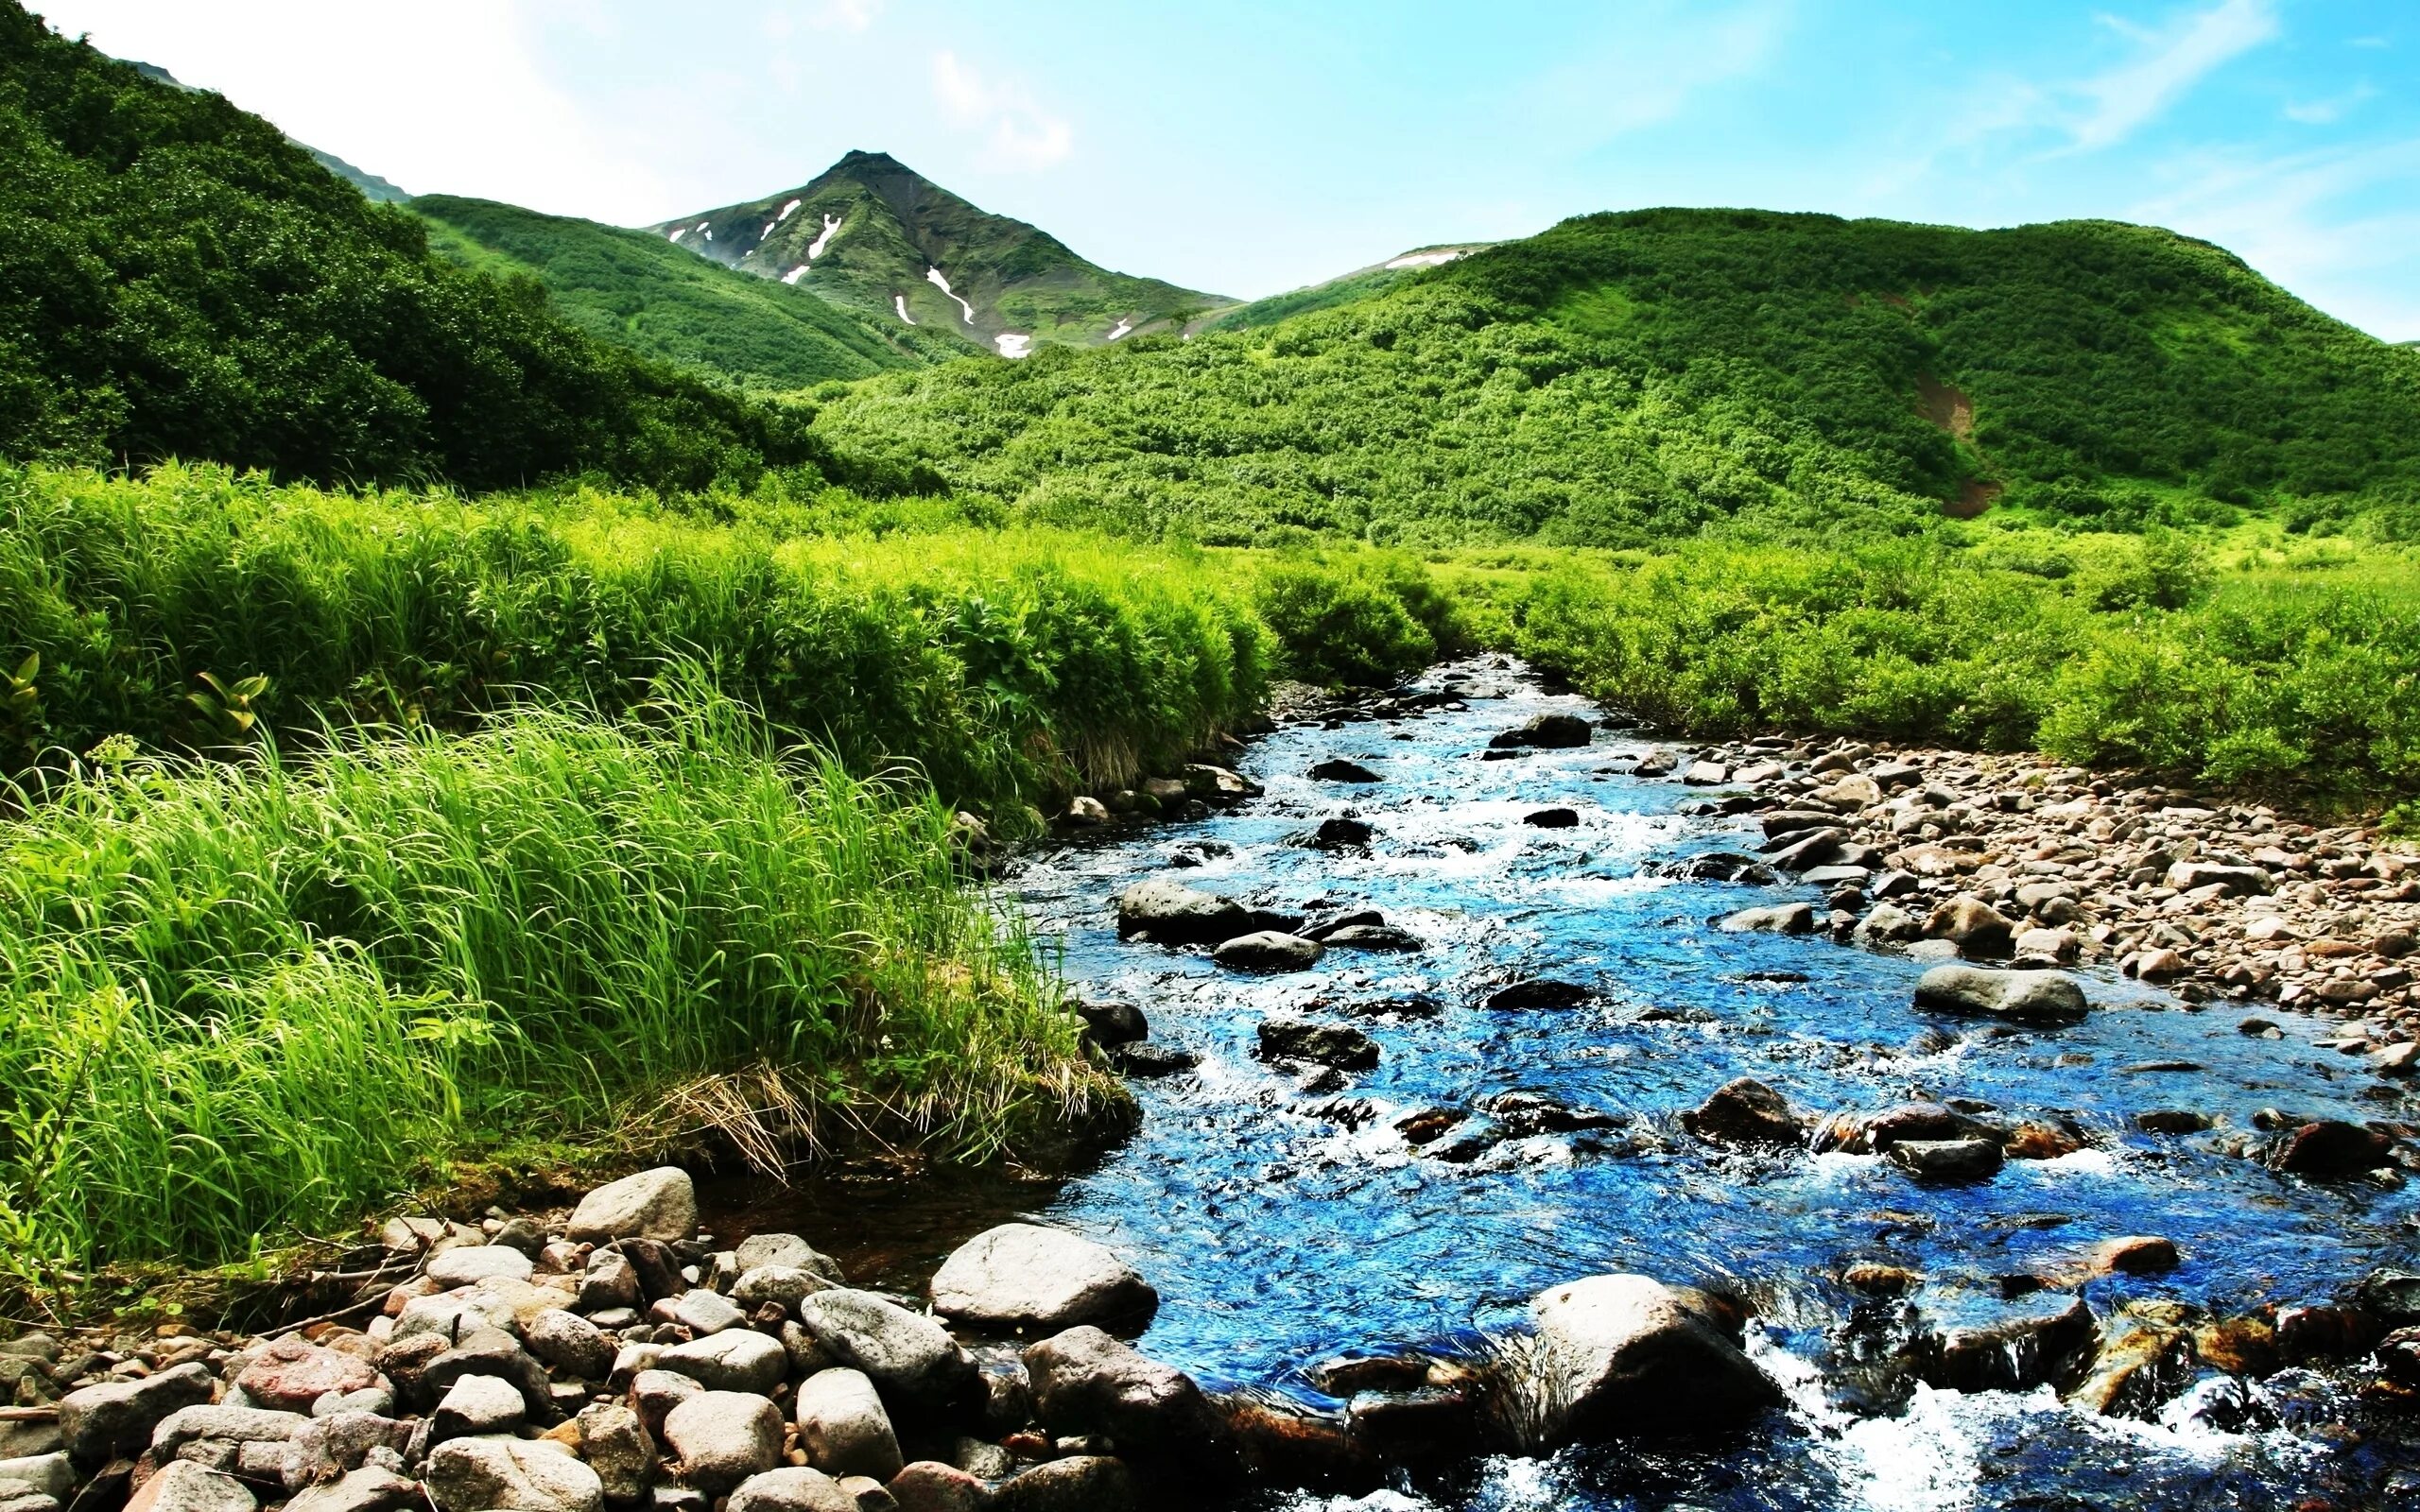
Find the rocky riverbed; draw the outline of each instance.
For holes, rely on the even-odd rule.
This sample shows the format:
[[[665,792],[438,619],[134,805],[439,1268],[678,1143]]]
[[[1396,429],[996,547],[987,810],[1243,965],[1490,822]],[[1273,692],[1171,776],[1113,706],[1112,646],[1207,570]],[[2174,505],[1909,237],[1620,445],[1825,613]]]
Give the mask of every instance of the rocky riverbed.
[[[1056,943],[1098,1053],[1128,1071],[1147,1116],[1127,1144],[1063,1181],[786,1196],[763,1183],[645,1172],[561,1210],[399,1219],[346,1260],[342,1314],[276,1338],[162,1331],[0,1343],[0,1511],[397,1512],[1158,1507],[1441,1508],[2398,1506],[2420,1495],[2420,1227],[2403,945],[2414,917],[2404,856],[2372,837],[2014,759],[1789,743],[1674,750],[1504,663],[1473,663],[1382,698],[1297,701],[1266,739],[1070,810],[1063,842],[1005,865],[1002,890]]]

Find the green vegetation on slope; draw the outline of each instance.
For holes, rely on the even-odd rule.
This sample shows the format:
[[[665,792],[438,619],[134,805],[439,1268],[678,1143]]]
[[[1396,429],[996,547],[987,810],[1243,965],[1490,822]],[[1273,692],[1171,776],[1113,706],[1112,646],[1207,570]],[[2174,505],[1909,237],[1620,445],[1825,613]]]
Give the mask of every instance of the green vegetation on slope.
[[[562,318],[594,336],[653,357],[756,387],[793,390],[827,381],[849,380],[966,353],[965,344],[834,306],[804,289],[743,274],[689,254],[653,235],[476,199],[424,195],[410,208],[430,222],[432,249],[464,266],[501,276],[523,275],[540,282]]]
[[[895,324],[901,300],[921,332],[970,340],[988,352],[1004,331],[1029,335],[1039,344],[1097,345],[1123,323],[1133,329],[1169,328],[1228,301],[1098,267],[1034,226],[980,210],[884,154],[853,151],[806,185],[755,201],[675,218],[650,230],[688,251],[762,277],[796,281],[824,298]],[[972,309],[972,316],[927,276],[937,268]]]
[[[944,809],[896,785],[869,784],[809,754],[781,751],[751,714],[694,688],[631,726],[524,711],[468,737],[345,739],[302,768],[268,760],[199,769],[112,765],[53,786],[0,840],[0,1281],[107,1260],[241,1261],[257,1246],[342,1224],[430,1175],[430,1162],[544,1133],[557,1143],[677,1137],[715,1106],[771,1108],[795,1137],[831,1137],[849,1122],[974,1158],[1122,1093],[1080,1057],[1075,1019],[1058,1011],[1025,943],[957,884]]]
[[[102,461],[207,458],[329,480],[436,475],[483,489],[590,471],[656,486],[692,488],[820,457],[804,411],[746,401],[700,380],[594,341],[557,318],[534,285],[503,284],[429,256],[421,222],[396,208],[372,204],[264,122],[212,95],[167,87],[48,29],[11,0],[0,9],[0,455]]]
[[[1039,356],[1011,368],[962,365],[872,381],[826,410],[818,424],[838,441],[923,464],[1041,519],[1102,521],[1132,532],[1238,543],[1285,538],[1286,527],[1406,542],[1522,539],[1618,547],[1694,533],[1741,513],[1827,530],[1899,530],[1993,495],[2042,518],[2117,527],[2224,518],[2246,504],[2303,524],[2364,514],[2388,534],[2420,530],[2420,359],[2318,315],[2213,248],[2154,230],[2085,222],[1986,232],[1748,212],[1655,211],[1582,218],[1390,285],[1372,297],[1259,328]]]

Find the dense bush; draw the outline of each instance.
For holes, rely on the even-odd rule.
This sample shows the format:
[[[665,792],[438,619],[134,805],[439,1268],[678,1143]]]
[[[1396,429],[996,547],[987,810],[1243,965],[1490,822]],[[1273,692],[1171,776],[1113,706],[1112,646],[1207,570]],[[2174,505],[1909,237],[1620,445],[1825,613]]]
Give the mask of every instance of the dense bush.
[[[0,455],[104,461],[204,458],[329,481],[441,476],[472,488],[511,487],[580,472],[682,489],[822,458],[805,410],[753,402],[582,335],[554,315],[535,283],[504,283],[429,256],[421,221],[391,206],[372,205],[266,123],[213,94],[182,91],[50,32],[12,0],[0,0]]]
[[[1260,571],[1254,602],[1282,652],[1282,668],[1292,677],[1322,685],[1384,686],[1468,645],[1456,607],[1422,566],[1399,558],[1364,552],[1321,556],[1285,554]]]

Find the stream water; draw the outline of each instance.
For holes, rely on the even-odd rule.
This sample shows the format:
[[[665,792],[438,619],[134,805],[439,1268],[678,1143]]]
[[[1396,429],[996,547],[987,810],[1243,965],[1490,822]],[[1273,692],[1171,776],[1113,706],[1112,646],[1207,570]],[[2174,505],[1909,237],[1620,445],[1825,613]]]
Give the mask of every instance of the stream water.
[[[1848,1320],[1873,1309],[1835,1280],[1847,1263],[1877,1260],[1922,1273],[1911,1312],[1938,1328],[2084,1297],[2103,1317],[2133,1297],[2174,1297],[2224,1314],[2326,1299],[2370,1269],[2420,1257],[2420,1207],[2407,1190],[2295,1181],[2216,1150],[2214,1137],[2143,1135],[2131,1117],[2145,1108],[2197,1108],[2239,1130],[2270,1106],[2314,1117],[2378,1117],[2368,1080],[2289,1013],[2282,1041],[2247,1038],[2224,1005],[2199,1012],[2115,976],[2086,980],[2097,1011],[2082,1026],[2031,1033],[1918,1012],[1910,1004],[1918,964],[1812,938],[1719,933],[1710,917],[1819,890],[1674,881],[1662,868],[1703,850],[1755,849],[1750,820],[1678,813],[1703,793],[1610,769],[1647,744],[1600,733],[1594,747],[1482,762],[1487,738],[1541,711],[1599,712],[1502,669],[1478,674],[1461,706],[1336,729],[1294,725],[1257,742],[1239,765],[1267,795],[1201,821],[1121,831],[1040,854],[1007,885],[1082,994],[1141,1005],[1158,1040],[1199,1055],[1195,1072],[1135,1084],[1143,1127],[1091,1173],[1056,1184],[834,1204],[808,1230],[852,1255],[835,1222],[864,1236],[855,1255],[893,1285],[914,1286],[959,1238],[1019,1213],[1090,1233],[1128,1256],[1164,1299],[1140,1347],[1216,1385],[1256,1384],[1320,1400],[1303,1367],[1344,1350],[1453,1339],[1520,1324],[1530,1297],[1552,1283],[1615,1270],[1728,1285],[1754,1303],[1749,1348],[1793,1397],[1787,1418],[1739,1440],[1649,1453],[1631,1446],[1481,1462],[1360,1499],[1273,1495],[1265,1504],[1307,1508],[2001,1508],[2056,1506],[2291,1506],[2314,1492],[2365,1505],[2404,1452],[2345,1427],[2360,1406],[2320,1376],[2290,1373],[2258,1389],[2253,1427],[2193,1417],[2193,1398],[2153,1421],[2097,1418],[2036,1394],[1912,1390],[1880,1406],[1854,1389]],[[1726,1154],[1682,1132],[1677,1116],[1737,1075],[1756,1076],[1814,1111],[1951,1098],[2086,1130],[2090,1147],[1968,1186],[1920,1186],[1875,1157]],[[1330,954],[1313,971],[1254,978],[1216,968],[1204,953],[1119,941],[1109,900],[1131,881],[1162,874],[1271,908],[1371,907],[1427,943],[1418,954]],[[1515,1089],[1616,1116],[1613,1127],[1503,1140],[1460,1163],[1408,1144],[1392,1124],[1417,1108],[1465,1108]],[[1280,1011],[1355,1024],[1380,1043],[1382,1059],[1340,1092],[1253,1057],[1257,1023]],[[1999,1278],[2070,1271],[2099,1241],[2133,1233],[2169,1236],[2184,1263],[2165,1276],[2101,1278],[2011,1304]],[[1603,995],[1581,1008],[1501,1013],[1479,1005],[1487,985],[1534,973],[1590,985]],[[1333,854],[1299,843],[1320,818],[1346,813],[1375,826],[1367,853]],[[1305,777],[1314,762],[1340,755],[1375,768],[1382,782],[1350,786]],[[1549,804],[1577,810],[1574,827],[1540,830],[1523,817]]]

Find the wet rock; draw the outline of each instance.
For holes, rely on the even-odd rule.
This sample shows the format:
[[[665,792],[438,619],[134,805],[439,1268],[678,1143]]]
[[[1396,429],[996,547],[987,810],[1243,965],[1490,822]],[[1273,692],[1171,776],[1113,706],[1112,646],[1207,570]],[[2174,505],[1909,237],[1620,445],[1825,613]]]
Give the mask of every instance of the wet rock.
[[[172,1461],[148,1478],[126,1503],[126,1512],[253,1512],[258,1503],[253,1492],[233,1476],[190,1461]]]
[[[709,1389],[767,1394],[782,1382],[787,1371],[787,1353],[778,1339],[750,1329],[735,1328],[665,1349],[657,1358],[657,1369],[686,1376]]]
[[[1734,933],[1761,932],[1794,935],[1811,934],[1817,924],[1814,905],[1802,902],[1775,905],[1753,907],[1736,912],[1721,919],[1717,926],[1721,930]]]
[[[676,1167],[662,1167],[637,1173],[594,1189],[584,1195],[566,1225],[566,1235],[573,1243],[600,1242],[633,1237],[669,1243],[686,1239],[698,1224],[694,1186],[687,1173]]]
[[[1913,994],[1916,1006],[1940,1011],[1990,1015],[2024,1024],[2051,1025],[2080,1022],[2089,1011],[2082,988],[2066,973],[2044,971],[2002,971],[1958,965],[1940,965],[1925,971]]]
[[[1212,956],[1219,964],[1234,970],[1268,973],[1288,972],[1307,970],[1317,965],[1325,950],[1320,942],[1272,931],[1260,931],[1228,939],[1216,948]]]
[[[1523,1138],[1540,1134],[1577,1132],[1616,1127],[1628,1121],[1623,1115],[1577,1108],[1550,1094],[1528,1089],[1513,1089],[1480,1099],[1478,1108],[1495,1120],[1509,1137]],[[1398,1121],[1398,1130],[1409,1121]]]
[[[1200,1056],[1183,1049],[1155,1043],[1137,1043],[1119,1047],[1111,1053],[1111,1065],[1123,1074],[1131,1077],[1150,1078],[1169,1076],[1192,1070],[1199,1065]]]
[[[709,1492],[732,1489],[750,1477],[776,1467],[784,1441],[782,1416],[768,1398],[751,1393],[705,1391],[678,1402],[666,1417],[663,1436],[681,1462],[683,1480]]]
[[[1215,1404],[1224,1414],[1227,1429],[1247,1471],[1263,1484],[1358,1494],[1375,1488],[1383,1471],[1378,1456],[1353,1435],[1345,1417],[1269,1392],[1237,1391],[1219,1398]]]
[[[159,1424],[180,1409],[210,1401],[214,1390],[208,1368],[196,1361],[138,1380],[110,1382],[69,1392],[58,1404],[58,1425],[65,1452],[79,1464],[94,1466],[142,1452]]]
[[[1910,914],[1888,902],[1879,902],[1859,920],[1854,934],[1857,942],[1869,947],[1892,944],[1901,944],[1921,937],[1923,923]]]
[[[1841,1274],[1841,1281],[1852,1289],[1869,1296],[1888,1297],[1905,1296],[1922,1285],[1923,1278],[1919,1273],[1903,1267],[1877,1263],[1861,1263],[1848,1267]]]
[[[1187,763],[1181,771],[1188,796],[1215,804],[1229,805],[1247,798],[1257,797],[1261,791],[1257,785],[1228,768],[1211,763]]]
[[[1568,807],[1550,807],[1530,812],[1523,816],[1522,822],[1527,826],[1544,829],[1566,829],[1576,827],[1580,821],[1578,811]]]
[[[1681,1115],[1684,1125],[1701,1138],[1716,1143],[1753,1145],[1798,1146],[1806,1142],[1806,1125],[1778,1091],[1752,1078],[1740,1077],[1723,1085],[1696,1108]]]
[[[2199,1364],[2190,1331],[2164,1318],[2132,1316],[2124,1319],[2118,1332],[2101,1346],[2087,1379],[2067,1397],[2071,1404],[2102,1416],[2149,1419],[2191,1382]]]
[[[2099,1327],[2088,1308],[2079,1298],[2048,1313],[2037,1313],[1945,1332],[1918,1350],[1917,1374],[1933,1386],[1967,1392],[1993,1390],[2024,1391],[2043,1385],[2070,1386],[2080,1382],[2098,1349]]]
[[[1271,1017],[1258,1026],[1258,1054],[1263,1059],[1304,1061],[1348,1071],[1367,1070],[1376,1065],[1381,1052],[1375,1041],[1357,1029],[1292,1017]]]
[[[1598,995],[1593,989],[1578,984],[1547,978],[1532,978],[1517,981],[1494,990],[1483,1001],[1483,1007],[1493,1011],[1518,1011],[1574,1008],[1594,1001]]]
[[[1078,1455],[1036,1465],[999,1486],[994,1503],[998,1512],[1129,1512],[1139,1505],[1132,1474],[1121,1459],[1103,1455]]]
[[[1825,1118],[1813,1136],[1811,1146],[1818,1153],[1833,1151],[1854,1154],[1880,1154],[1902,1141],[1939,1141],[1971,1137],[1977,1133],[1973,1121],[1938,1103],[1908,1103],[1876,1111],[1850,1110]]]
[[[2056,1160],[2085,1148],[2084,1141],[2072,1132],[2038,1122],[2029,1121],[2017,1125],[2002,1143],[2004,1155],[2010,1160]]]
[[[1968,894],[1959,894],[1936,906],[1926,921],[1925,932],[1927,937],[1952,941],[1962,956],[1973,960],[2009,955],[2014,946],[2013,922],[1988,903]]]
[[[2004,1157],[2000,1145],[1991,1140],[1971,1138],[1935,1141],[1903,1141],[1892,1145],[1886,1154],[1893,1163],[1919,1180],[1945,1182],[1966,1182],[1985,1179],[2000,1171]]]
[[[1706,1429],[1745,1422],[1784,1401],[1778,1389],[1685,1295],[1644,1276],[1609,1274],[1549,1288],[1530,1303],[1537,1339],[1530,1404],[1536,1433],[1545,1446],[1663,1428]]]
[[[1720,850],[1706,853],[1663,868],[1668,874],[1689,880],[1707,881],[1755,885],[1770,885],[1778,880],[1772,869],[1753,857],[1736,852]]]
[[[776,1468],[750,1477],[732,1492],[723,1512],[861,1512],[858,1502],[832,1476],[818,1469],[792,1466]]]
[[[1126,1451],[1187,1459],[1215,1455],[1226,1446],[1224,1422],[1191,1378],[1180,1370],[1149,1359],[1098,1328],[1086,1326],[1069,1330],[1028,1348],[1023,1354],[1040,1420],[1056,1435],[1104,1435]]]
[[[1325,936],[1322,943],[1333,948],[1374,953],[1413,954],[1426,950],[1426,942],[1407,930],[1385,924],[1346,925]]]
[[[1080,1001],[1072,1005],[1072,1010],[1084,1024],[1087,1037],[1096,1044],[1105,1047],[1121,1046],[1147,1039],[1150,1032],[1148,1021],[1139,1008],[1128,1003]]]
[[[2129,1236],[2105,1241],[2095,1249],[2092,1259],[2093,1270],[2104,1274],[2149,1275],[2174,1269],[2181,1263],[2178,1250],[2172,1240],[2156,1236]]]
[[[1567,748],[1584,747],[1591,743],[1593,732],[1587,720],[1574,714],[1549,713],[1538,714],[1513,730],[1499,733],[1489,742],[1491,749],[1535,748]]]
[[[1366,821],[1356,817],[1339,816],[1323,819],[1302,843],[1314,850],[1336,851],[1352,851],[1367,848],[1375,836],[1374,827]]]
[[[528,1353],[549,1367],[577,1379],[592,1381],[604,1379],[611,1367],[614,1351],[603,1332],[586,1319],[567,1311],[552,1308],[537,1314],[525,1329],[525,1346]]]
[[[1162,878],[1155,878],[1132,885],[1118,895],[1115,902],[1120,936],[1138,936],[1164,944],[1216,944],[1249,932],[1249,914],[1240,902]]]
[[[496,1279],[527,1282],[535,1269],[530,1255],[510,1246],[493,1245],[459,1247],[441,1252],[430,1259],[425,1272],[434,1283],[444,1289],[475,1285]]]
[[[2277,1148],[2272,1162],[2278,1171],[2322,1178],[2339,1178],[2360,1176],[2389,1162],[2394,1141],[2384,1134],[2342,1121],[2325,1120],[2303,1125],[2290,1133]]]
[[[430,1453],[424,1478],[427,1491],[439,1512],[594,1512],[603,1504],[602,1485],[595,1471],[557,1443],[468,1436],[441,1444]]]
[[[805,1328],[839,1363],[865,1372],[893,1405],[941,1412],[981,1400],[981,1383],[976,1364],[940,1324],[868,1292],[836,1288],[805,1298],[799,1309]]]
[[[1012,1222],[989,1229],[955,1250],[930,1280],[934,1311],[957,1323],[994,1331],[1046,1334],[1086,1323],[1122,1332],[1138,1332],[1149,1323],[1159,1302],[1156,1292],[1143,1277],[1105,1246],[1063,1229]]]
[[[1645,779],[1668,777],[1676,768],[1677,763],[1672,753],[1660,747],[1649,750],[1638,757],[1631,768],[1633,775]]]
[[[1383,780],[1379,773],[1357,761],[1341,758],[1330,758],[1314,764],[1305,774],[1312,780],[1359,784],[1379,782]]]
[[[860,1371],[837,1366],[810,1377],[799,1386],[795,1411],[801,1444],[814,1467],[835,1476],[862,1474],[886,1482],[902,1469],[902,1455],[891,1420],[872,1381]]]
[[[2191,1109],[2150,1109],[2135,1113],[2133,1120],[2136,1127],[2146,1132],[2167,1135],[2183,1135],[2203,1132],[2213,1126],[2213,1120],[2206,1114]]]
[[[2163,948],[2140,952],[2128,957],[2121,966],[2126,974],[2154,983],[2172,981],[2188,973],[2191,969],[2190,962],[2179,953],[2171,949]]]

